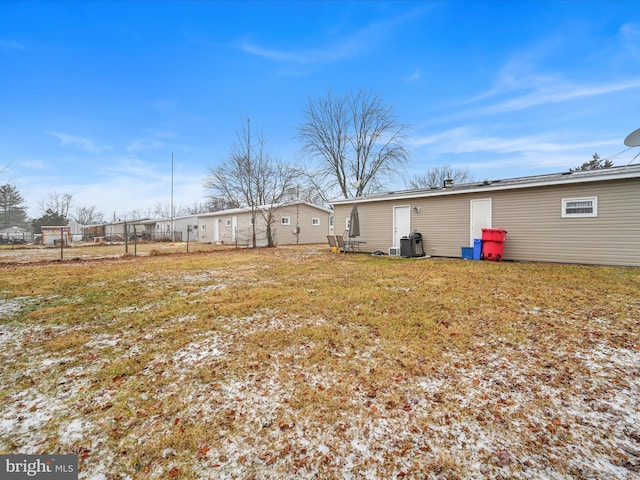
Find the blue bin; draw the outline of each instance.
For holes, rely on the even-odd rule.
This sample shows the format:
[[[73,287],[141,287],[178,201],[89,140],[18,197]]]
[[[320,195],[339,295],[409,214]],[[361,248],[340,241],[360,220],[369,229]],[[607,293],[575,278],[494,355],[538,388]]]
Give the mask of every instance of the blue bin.
[[[481,260],[482,248],[482,240],[480,239],[474,239],[473,254],[473,260]]]
[[[473,248],[471,247],[461,247],[462,258],[465,259],[471,260],[473,257]]]

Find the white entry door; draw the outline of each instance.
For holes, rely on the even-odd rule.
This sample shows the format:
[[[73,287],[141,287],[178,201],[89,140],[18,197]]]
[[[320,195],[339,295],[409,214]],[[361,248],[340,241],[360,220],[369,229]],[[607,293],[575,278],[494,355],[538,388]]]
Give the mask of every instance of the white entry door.
[[[404,236],[409,236],[411,233],[411,206],[399,206],[394,208],[393,240],[393,247],[400,248],[400,239]]]
[[[213,224],[213,242],[219,242],[220,240],[220,230],[219,225],[220,227],[220,221],[219,219],[214,217]]]
[[[232,240],[235,241],[236,239],[237,232],[238,226],[238,221],[237,216],[233,216],[232,219]]]
[[[471,216],[470,237],[470,246],[474,245],[474,239],[478,239],[482,238],[482,228],[492,228],[492,198],[485,199],[471,200],[471,211],[470,218]]]

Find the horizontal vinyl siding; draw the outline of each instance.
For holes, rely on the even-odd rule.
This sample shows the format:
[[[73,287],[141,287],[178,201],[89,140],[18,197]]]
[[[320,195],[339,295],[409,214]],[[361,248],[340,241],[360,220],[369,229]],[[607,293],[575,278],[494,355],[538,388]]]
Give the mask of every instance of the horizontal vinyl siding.
[[[277,241],[279,245],[293,244],[306,244],[323,243],[327,242],[327,238],[329,227],[329,213],[303,204],[301,204],[298,209],[295,205],[288,205],[277,210],[274,215],[274,222],[272,227],[275,232]],[[289,217],[291,224],[287,226],[281,224],[281,217]],[[312,226],[312,218],[317,218],[321,221],[319,226]],[[297,238],[294,232],[298,221],[300,228],[300,233]]]
[[[559,262],[640,266],[640,186],[637,180],[623,180],[604,184],[575,185],[569,188],[559,186],[514,192],[499,192],[494,195],[493,210],[494,227],[503,228],[508,231],[504,255],[505,259]],[[562,198],[589,197],[598,196],[598,217],[561,218]]]
[[[393,203],[387,202],[368,203],[358,204],[358,211],[360,222],[360,235],[359,240],[368,242],[360,247],[362,251],[373,252],[377,250],[388,252],[388,248],[392,246],[393,238]],[[345,231],[346,221],[350,216],[352,205],[336,205],[334,212],[334,229],[335,235],[344,235]]]
[[[461,256],[461,246],[468,246],[469,240],[470,218],[468,200],[460,197],[442,197],[425,199],[408,199],[404,201],[383,201],[358,204],[358,210],[360,221],[360,239],[367,242],[360,250],[370,252],[380,250],[386,253],[393,244],[393,237],[394,207],[411,206],[411,221],[410,230],[402,235],[408,235],[415,231],[422,234],[425,253],[429,255],[446,256]],[[334,220],[336,235],[343,235],[345,223],[351,212],[351,205],[336,205]],[[419,212],[414,212],[414,207],[418,207]]]
[[[361,238],[368,243],[362,249],[368,251],[380,250],[387,252],[393,241],[393,206],[411,205],[411,230],[422,233],[426,255],[461,257],[461,246],[470,246],[470,201],[478,199],[492,198],[492,227],[507,230],[504,254],[505,260],[516,260],[634,266],[640,266],[640,179],[620,180],[526,188],[499,191],[437,196],[412,199],[385,200],[358,204]],[[577,198],[598,196],[598,217],[561,218],[562,198]],[[341,235],[351,210],[351,205],[335,205],[335,233]],[[419,207],[419,212],[414,212],[414,207]]]
[[[470,219],[470,208],[468,198],[464,196],[445,196],[426,199],[416,199],[414,203],[419,209],[419,213],[412,212],[412,222],[413,228],[422,234],[426,254],[436,256],[461,257],[461,247],[469,245]]]

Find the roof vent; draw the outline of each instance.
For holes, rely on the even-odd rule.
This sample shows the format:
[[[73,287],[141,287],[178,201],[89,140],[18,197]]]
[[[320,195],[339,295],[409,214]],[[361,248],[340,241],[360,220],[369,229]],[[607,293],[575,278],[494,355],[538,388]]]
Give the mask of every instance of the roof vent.
[[[453,186],[453,180],[451,179],[446,179],[443,184],[443,188],[447,188]]]

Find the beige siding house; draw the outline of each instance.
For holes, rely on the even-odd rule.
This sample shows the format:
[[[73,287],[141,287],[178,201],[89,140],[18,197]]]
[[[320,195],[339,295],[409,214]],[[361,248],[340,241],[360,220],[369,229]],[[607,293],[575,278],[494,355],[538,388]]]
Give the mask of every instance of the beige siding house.
[[[299,244],[326,243],[329,230],[330,210],[304,202],[290,204],[273,207],[271,229],[275,243],[280,245]],[[253,231],[251,210],[247,208],[240,208],[198,215],[198,238],[199,242],[247,245],[251,245]],[[258,213],[256,217],[256,235],[257,245],[262,246],[267,245],[266,230],[266,222],[263,215]],[[263,207],[261,211],[266,212],[268,207]]]
[[[357,199],[361,235],[358,239],[366,242],[360,249],[372,252],[378,250],[388,253],[390,248],[400,247],[400,238],[415,232],[421,233],[426,254],[434,256],[461,257],[461,247],[473,246],[473,240],[482,236],[482,228],[500,228],[508,231],[504,248],[504,260],[513,260],[635,266],[640,266],[640,164],[599,170],[556,174],[448,186],[439,188],[394,192]],[[347,227],[354,199],[334,202],[335,230],[340,232]]]

